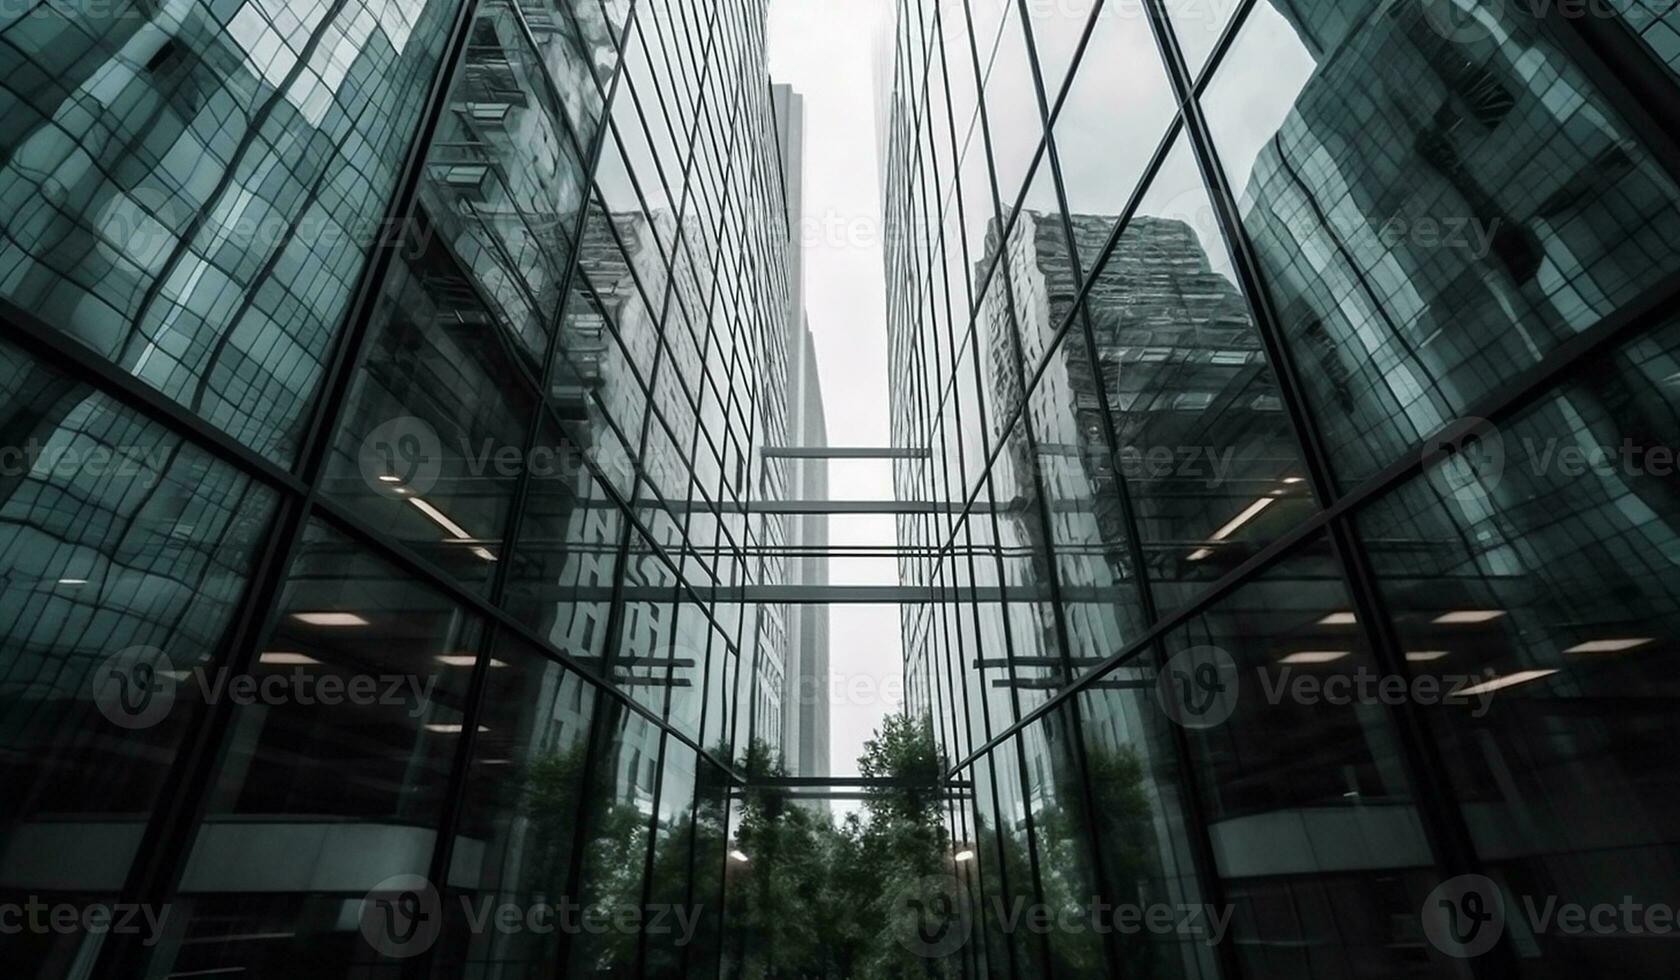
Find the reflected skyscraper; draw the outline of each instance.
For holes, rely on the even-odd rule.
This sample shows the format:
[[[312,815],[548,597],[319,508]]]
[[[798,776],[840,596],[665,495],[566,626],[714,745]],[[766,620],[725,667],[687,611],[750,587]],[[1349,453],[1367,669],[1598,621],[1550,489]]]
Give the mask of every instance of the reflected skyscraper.
[[[1563,976],[1584,971],[1672,972],[1668,945],[1625,928],[1561,931],[1521,912],[1541,904],[1655,903],[1680,880],[1672,834],[1656,828],[1677,790],[1651,746],[1671,729],[1673,691],[1660,664],[1671,650],[1674,413],[1676,218],[1675,91],[1663,10],[1625,3],[1579,18],[1545,5],[1386,0],[1217,4],[1115,0],[1074,5],[897,3],[883,120],[895,443],[930,453],[899,466],[900,497],[940,504],[899,524],[915,551],[903,577],[933,597],[904,624],[912,709],[932,728],[950,762],[949,830],[963,857],[953,865],[977,928],[964,953],[970,971],[1169,976]],[[987,910],[1020,901],[1082,911],[1093,902],[1230,910],[1229,930],[1013,930]]]
[[[785,496],[787,477],[758,451],[787,441],[790,220],[766,71],[765,4],[602,1],[41,5],[0,14],[0,200],[0,431],[0,735],[8,794],[0,819],[0,905],[76,910],[76,927],[4,929],[0,951],[8,977],[711,975],[726,969],[722,914],[736,755],[754,738],[780,744],[785,613],[742,601],[740,587],[785,581],[783,522],[748,505]],[[688,933],[565,928],[566,907],[637,913],[681,903],[700,911]],[[560,910],[550,929],[488,927],[480,909]],[[147,911],[140,930],[87,927],[87,908]]]

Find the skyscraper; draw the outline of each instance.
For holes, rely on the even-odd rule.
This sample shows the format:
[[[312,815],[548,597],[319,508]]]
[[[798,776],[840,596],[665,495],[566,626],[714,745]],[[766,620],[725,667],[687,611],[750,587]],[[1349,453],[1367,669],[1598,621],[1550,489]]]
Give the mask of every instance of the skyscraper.
[[[828,446],[825,412],[815,347],[804,299],[804,168],[806,118],[803,97],[786,85],[773,86],[788,211],[788,226],[794,238],[790,253],[790,318],[788,326],[788,435],[791,448],[822,449]],[[782,745],[788,770],[795,775],[818,776],[831,772],[829,754],[829,618],[826,604],[801,604],[788,607],[788,648]],[[822,587],[829,583],[827,514],[811,514],[789,518],[789,584]],[[788,467],[790,500],[827,500],[829,495],[827,458],[790,459]]]
[[[1673,834],[1655,829],[1677,795],[1671,770],[1650,749],[1673,730],[1673,688],[1666,678],[1676,512],[1668,467],[1675,440],[1677,209],[1676,93],[1665,12],[1621,3],[1578,17],[1548,5],[1391,0],[1212,4],[1158,1],[896,3],[885,177],[895,444],[930,455],[899,467],[899,497],[940,503],[901,522],[906,583],[929,590],[904,625],[912,706],[947,756],[952,867],[974,924],[964,961],[971,972],[1172,976],[1556,976],[1626,970],[1658,976],[1677,965],[1669,945],[1619,925],[1563,930],[1528,909],[1656,902],[1680,880]],[[991,911],[1026,903],[1084,922],[1092,906],[1228,911],[1228,928],[1016,929]]]
[[[0,726],[7,790],[0,832],[0,903],[76,914],[0,936],[8,976],[714,975],[722,966],[722,908],[736,752],[752,738],[779,743],[782,694],[784,616],[726,591],[782,579],[780,521],[747,505],[786,494],[786,477],[758,449],[786,443],[792,237],[766,71],[764,4],[607,1],[40,5],[0,17],[1,104],[0,373]],[[678,903],[701,910],[689,933],[567,927],[567,907],[633,916]]]

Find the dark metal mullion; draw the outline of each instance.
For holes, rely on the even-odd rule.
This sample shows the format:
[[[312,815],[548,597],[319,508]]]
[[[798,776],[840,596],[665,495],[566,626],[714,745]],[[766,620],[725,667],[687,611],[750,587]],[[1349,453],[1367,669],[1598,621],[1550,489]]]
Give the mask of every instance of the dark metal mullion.
[[[1103,427],[1103,439],[1127,538],[1127,550],[1134,567],[1134,581],[1146,627],[1159,622],[1142,541],[1142,535],[1125,475],[1121,471],[1115,427],[1092,325],[1085,302],[1088,291],[1069,212],[1065,186],[1050,122],[1046,122],[1044,166],[1050,168],[1061,212],[1059,216],[1075,282],[1077,297],[1068,322],[1049,345],[1032,381],[1034,388],[1061,344],[1074,342],[1066,333],[1075,322],[1083,336],[1094,383],[1094,393]],[[1109,876],[1090,772],[1082,707],[1079,697],[1067,699],[1063,726],[1080,785],[1089,843],[1094,860],[1093,876],[1100,891],[1118,902],[1122,896]],[[1211,842],[1198,801],[1192,797],[1188,815],[1182,811],[1195,855],[1195,874],[1208,904],[1221,904],[1223,893],[1216,886]],[[1112,254],[1175,138],[1176,126],[1171,128],[1134,188],[1125,213],[1116,223],[1116,235],[1103,252],[1103,259]],[[1175,771],[1181,795],[1193,792],[1187,734],[1180,728],[1172,733],[1174,748],[1179,757]],[[1083,62],[1083,54],[1097,18],[1102,15],[1103,1],[1098,0],[1070,67],[1066,92]],[[1124,962],[1120,940],[1110,931],[1102,943],[1113,971]],[[1227,937],[1221,937],[1219,954],[1228,967],[1236,961]],[[1069,650],[1064,655],[1070,686],[1078,677]],[[1165,659],[1164,646],[1154,647],[1158,666]],[[1029,27],[1028,35],[1036,63],[1036,47]],[[1044,719],[1048,731],[1055,715],[1047,714]],[[1031,416],[1024,402],[1023,419]]]
[[[359,274],[356,289],[317,393],[297,455],[297,481],[306,488],[300,498],[289,480],[281,503],[237,615],[224,634],[229,640],[227,666],[231,671],[247,671],[263,638],[271,631],[291,565],[302,544],[313,501],[319,496],[332,429],[346,403],[385,278],[403,240],[402,231],[412,225],[425,158],[447,103],[478,6],[477,0],[464,0],[442,46],[437,67],[423,101],[420,126],[408,148],[387,213],[403,219],[387,225]],[[129,870],[122,892],[140,906],[165,907],[176,891],[194,840],[193,831],[203,818],[218,764],[232,728],[234,705],[226,700],[209,705],[178,751],[163,785],[160,804],[147,822],[137,854],[142,855]],[[92,975],[113,980],[138,973],[151,952],[129,936],[117,936],[100,951]]]
[[[1249,300],[1258,333],[1273,369],[1292,429],[1304,451],[1307,477],[1320,506],[1335,504],[1340,496],[1325,439],[1308,407],[1305,388],[1256,253],[1242,223],[1241,212],[1225,174],[1199,103],[1192,97],[1188,69],[1170,30],[1162,0],[1148,0],[1152,19],[1158,26],[1176,91],[1185,102],[1184,111],[1191,142],[1242,287]],[[1479,869],[1469,828],[1453,797],[1438,751],[1415,704],[1394,704],[1385,715],[1393,721],[1401,759],[1441,880]],[[1407,677],[1397,633],[1378,599],[1379,591],[1352,518],[1342,514],[1326,522],[1334,552],[1349,584],[1361,631],[1365,633],[1381,672]],[[1488,976],[1510,950],[1501,943],[1501,959],[1490,963],[1471,961],[1466,967],[1472,976]]]
[[[993,221],[1000,229],[997,254],[991,261],[990,277],[1003,276],[1005,313],[1010,319],[1011,342],[1016,371],[1020,370],[1019,340],[1014,334],[1013,292],[1007,278],[1008,232],[1013,226],[1013,219],[1006,225],[999,210],[1001,199],[985,94],[985,79],[980,72],[972,10],[967,10],[971,55],[974,59],[978,94],[979,135],[984,145]],[[970,520],[985,516],[991,525],[992,561],[999,586],[1003,587],[1007,579],[1001,554],[1001,539],[996,512],[996,488],[993,478],[993,467],[1008,439],[1009,427],[1000,427],[998,446],[989,452],[979,482],[990,505],[986,515],[964,515]],[[1011,713],[1017,725],[1022,715],[1020,696],[1021,687],[1015,665],[1016,654],[1009,613],[1009,601],[998,603],[1001,629],[1004,641]],[[974,298],[974,310],[970,315],[970,334],[974,348],[973,366],[977,397],[984,406],[984,380],[980,368],[980,313],[991,283],[987,278],[988,289],[978,290]],[[1038,858],[1033,839],[1031,813],[1027,817],[1027,852],[1035,897],[1042,899]],[[1021,742],[1016,738],[1014,749],[1015,760],[1023,794],[1027,791],[1028,782]],[[1047,976],[1052,973],[1048,939],[1040,936],[1035,944],[1042,968]],[[1004,847],[1001,813],[994,808],[1000,853]],[[985,675],[983,668],[979,670],[984,701]],[[995,765],[992,770],[994,786],[994,807],[997,793]],[[1010,894],[1005,869],[999,868],[1005,875],[1005,895]],[[1026,401],[1023,393],[1022,403],[1013,414],[1018,414]],[[978,626],[979,604],[975,602]],[[991,755],[997,763],[996,749]],[[1007,22],[1007,9],[1002,20]],[[960,364],[953,369],[960,371]]]
[[[1158,173],[1182,128],[1182,121],[1176,116],[1159,143],[1137,187],[1104,246],[1093,261],[1093,267],[1101,266],[1116,248],[1138,206],[1151,179]],[[1048,348],[1025,381],[1028,387],[1032,387],[1047,368],[1054,355],[1056,346],[1074,323],[1074,311],[1081,308],[1095,279],[1087,278],[1075,297],[1069,314],[1053,334]],[[966,509],[971,508],[978,498],[977,488],[971,495],[965,487],[963,502]],[[986,447],[989,464],[1001,451],[1004,444],[1000,441],[998,445]],[[955,398],[955,381],[942,392],[940,403],[942,409],[946,398]],[[940,546],[942,551],[950,548],[948,541]],[[1019,406],[1010,416],[1011,422],[1019,410]],[[960,354],[960,349],[954,356],[954,361]]]
[[[1302,522],[1210,586],[1184,606],[1163,617],[1161,622],[1079,679],[1072,688],[1059,694],[962,761],[965,765],[983,751],[1122,666],[1137,658],[1148,646],[1200,616],[1309,540],[1324,535],[1331,521],[1355,513],[1447,456],[1451,452],[1431,440],[1422,441],[1337,501]],[[1465,414],[1497,423],[1519,413],[1567,378],[1576,364],[1600,355],[1660,322],[1680,301],[1680,273],[1674,273],[1597,324],[1561,343],[1546,357],[1505,384]],[[1446,428],[1442,435],[1465,431],[1466,425]]]
[[[460,821],[466,809],[465,795],[473,764],[479,718],[484,714],[490,662],[502,635],[498,621],[490,620],[486,625],[463,707],[463,722],[436,835],[428,879],[445,902],[453,892],[449,877]],[[546,421],[552,417],[548,394],[563,340],[562,333],[572,280],[579,268],[589,216],[586,178],[569,258],[557,284],[556,307],[550,319],[542,362],[535,380],[535,397],[521,458],[530,461]],[[522,467],[515,483],[501,546],[501,559],[490,577],[488,601],[501,610],[512,569],[533,478],[528,465]],[[601,124],[588,148],[580,147],[546,66],[539,66],[537,74],[546,85],[553,103],[553,117],[570,145],[584,151],[582,179],[597,170],[608,128]],[[525,41],[535,50],[540,50],[518,6],[512,10]],[[603,121],[622,72],[622,58],[615,65],[613,80],[603,99]],[[424,958],[429,969],[436,970],[442,951],[433,947]],[[525,367],[524,358],[514,358],[515,364]],[[615,578],[619,577],[620,566],[615,565]],[[610,679],[603,670],[603,681]]]

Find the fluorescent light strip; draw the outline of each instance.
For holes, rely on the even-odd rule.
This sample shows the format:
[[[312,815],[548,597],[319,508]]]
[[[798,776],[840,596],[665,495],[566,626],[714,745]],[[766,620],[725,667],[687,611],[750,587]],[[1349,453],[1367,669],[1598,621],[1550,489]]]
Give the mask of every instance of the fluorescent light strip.
[[[1547,669],[1543,670],[1528,670],[1494,678],[1471,687],[1453,691],[1454,695],[1460,697],[1474,696],[1493,692],[1544,678],[1559,673],[1558,669]]]
[[[1437,661],[1445,658],[1449,655],[1449,651],[1417,651],[1413,652],[1409,652],[1405,655],[1407,661],[1415,663],[1424,663]]]
[[[423,726],[428,731],[441,734],[461,734],[464,730],[464,725],[457,723],[429,723]],[[481,725],[477,727],[477,733],[485,733],[491,730]]]
[[[1573,647],[1566,649],[1563,653],[1578,654],[1618,653],[1638,648],[1655,642],[1654,638],[1639,638],[1609,639],[1584,642]]]
[[[1502,618],[1507,614],[1501,610],[1467,610],[1445,613],[1431,621],[1438,625],[1462,625],[1486,623]]]
[[[1241,513],[1213,534],[1209,540],[1214,541],[1222,541],[1228,538],[1254,519],[1271,506],[1277,502],[1277,498],[1265,497],[1255,501]]]
[[[297,621],[308,625],[330,627],[358,627],[370,625],[368,620],[354,613],[336,612],[304,612],[292,614],[292,618]]]
[[[1351,651],[1310,651],[1292,654],[1283,658],[1279,663],[1287,665],[1315,665],[1335,662],[1351,656]]]
[[[281,666],[319,665],[321,661],[302,653],[278,651],[263,652],[259,657],[259,662],[263,664]]]
[[[1337,612],[1326,616],[1318,622],[1318,625],[1327,626],[1339,626],[1354,625],[1358,622],[1355,612]]]
[[[471,540],[472,536],[467,531],[432,504],[420,497],[409,497],[409,502],[437,524],[442,527],[458,540]]]

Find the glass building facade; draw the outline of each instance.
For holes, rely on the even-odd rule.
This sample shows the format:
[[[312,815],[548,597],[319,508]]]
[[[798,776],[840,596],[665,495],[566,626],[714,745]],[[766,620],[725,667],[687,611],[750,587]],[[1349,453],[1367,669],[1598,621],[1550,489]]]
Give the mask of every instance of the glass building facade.
[[[1680,958],[1660,912],[1680,889],[1676,776],[1675,596],[1680,594],[1680,508],[1674,467],[1680,432],[1680,154],[1673,4],[1543,4],[1422,0],[902,0],[893,4],[882,118],[894,442],[912,456],[895,464],[899,497],[927,505],[900,519],[902,581],[929,591],[903,618],[910,708],[929,722],[947,759],[952,864],[975,929],[961,962],[972,976],[1325,977],[1673,975]],[[1081,923],[1092,905],[1228,914],[1227,928],[1167,913],[1156,928],[1031,928],[999,910],[1040,907],[1052,921]],[[1566,926],[1547,912],[1571,905],[1599,919]]]
[[[755,451],[786,442],[790,229],[767,75],[763,0],[241,0],[152,2],[13,5],[0,22],[0,759],[0,971],[9,977],[713,976],[725,967],[722,915],[737,748],[780,732],[784,611],[740,602],[742,585],[781,582],[785,520],[746,505],[784,494],[784,465]],[[567,903],[615,913],[678,903],[701,910],[680,941],[656,928],[565,928]],[[474,910],[547,907],[561,927],[486,928]],[[12,928],[35,906],[74,910],[63,928]]]

